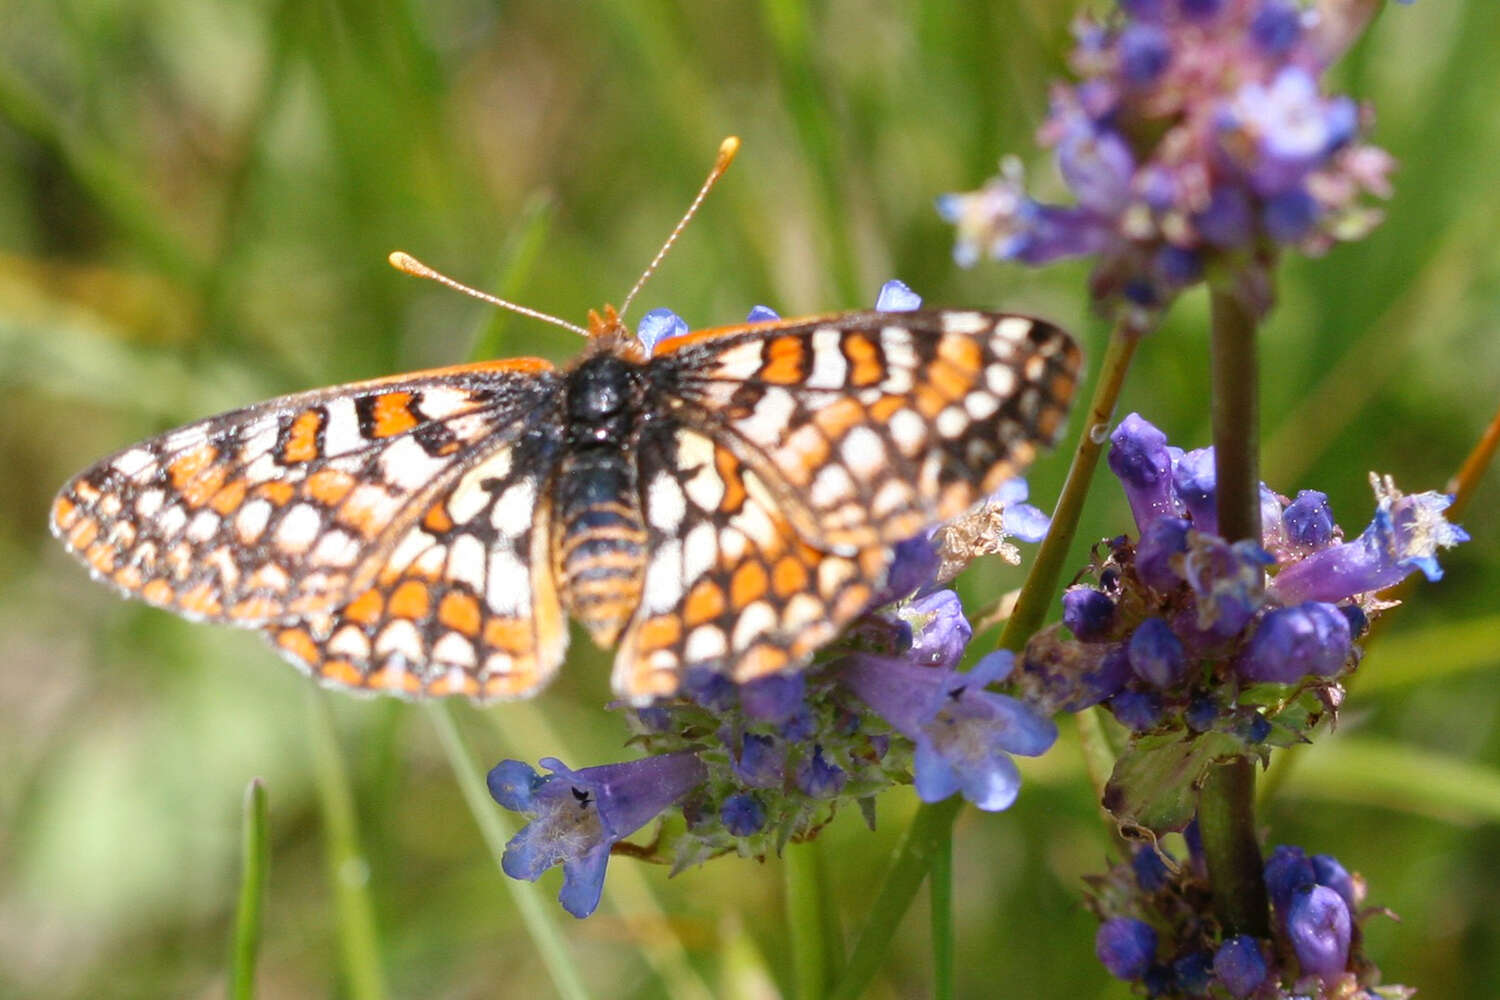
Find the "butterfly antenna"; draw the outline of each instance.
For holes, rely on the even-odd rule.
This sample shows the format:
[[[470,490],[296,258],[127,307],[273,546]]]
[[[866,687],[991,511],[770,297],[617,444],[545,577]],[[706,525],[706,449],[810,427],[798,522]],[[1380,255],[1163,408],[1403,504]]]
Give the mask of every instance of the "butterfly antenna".
[[[658,267],[679,236],[693,217],[709,192],[728,168],[738,151],[740,144],[738,137],[731,136],[724,139],[719,148],[715,163],[697,194],[684,214],[653,259],[624,299],[618,311],[619,315],[623,316],[634,298]]]
[[[410,275],[431,280],[495,306],[568,329],[585,337],[589,336],[588,330],[554,316],[516,304],[470,287],[431,268],[403,251],[394,251],[388,255],[388,262],[396,269]]]

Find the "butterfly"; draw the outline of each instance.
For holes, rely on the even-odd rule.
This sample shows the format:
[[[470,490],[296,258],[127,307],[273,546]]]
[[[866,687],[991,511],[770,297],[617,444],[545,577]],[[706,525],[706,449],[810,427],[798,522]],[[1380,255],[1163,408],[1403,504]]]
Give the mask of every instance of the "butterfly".
[[[892,563],[892,547],[978,504],[1060,434],[1078,377],[1081,353],[1070,335],[1041,319],[975,310],[862,311],[725,326],[670,338],[650,350],[608,306],[583,329],[588,343],[564,368],[536,358],[494,360],[401,375],[286,396],[201,420],[106,457],[65,485],[50,510],[52,531],[98,580],[189,619],[260,629],[284,657],[330,686],[411,697],[459,695],[480,701],[526,697],[546,685],[564,659],[571,616],[603,647],[617,646],[611,683],[619,696],[636,705],[675,694],[688,670],[716,671],[739,683],[798,668],[868,606]],[[729,139],[704,187],[625,303],[635,295],[734,154]],[[396,265],[530,315],[541,315],[468,289],[400,254]]]

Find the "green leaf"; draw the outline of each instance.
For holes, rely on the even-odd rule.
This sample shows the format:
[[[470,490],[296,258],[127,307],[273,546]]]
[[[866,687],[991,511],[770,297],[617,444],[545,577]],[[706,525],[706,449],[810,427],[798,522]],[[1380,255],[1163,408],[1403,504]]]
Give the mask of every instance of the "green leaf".
[[[1244,748],[1243,742],[1232,735],[1214,732],[1196,735],[1173,732],[1144,738],[1133,743],[1118,760],[1103,797],[1103,804],[1119,821],[1149,829],[1159,834],[1183,829],[1192,818],[1197,805],[1197,791],[1209,769],[1219,759],[1239,754]]]
[[[253,778],[246,789],[243,806],[242,849],[242,874],[231,955],[229,995],[236,1000],[250,1000],[254,995],[254,973],[261,935],[261,917],[269,860],[267,793],[263,779]]]

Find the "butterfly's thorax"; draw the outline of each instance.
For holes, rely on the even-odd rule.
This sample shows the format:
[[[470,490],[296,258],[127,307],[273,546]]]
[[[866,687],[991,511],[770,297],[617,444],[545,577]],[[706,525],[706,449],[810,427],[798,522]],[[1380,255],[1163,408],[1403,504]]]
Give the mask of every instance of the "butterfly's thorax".
[[[566,444],[556,472],[551,547],[561,596],[570,613],[582,623],[602,646],[612,645],[638,606],[644,573],[646,537],[639,498],[633,450],[643,406],[644,383],[642,367],[611,350],[595,350],[568,374],[565,393]]]

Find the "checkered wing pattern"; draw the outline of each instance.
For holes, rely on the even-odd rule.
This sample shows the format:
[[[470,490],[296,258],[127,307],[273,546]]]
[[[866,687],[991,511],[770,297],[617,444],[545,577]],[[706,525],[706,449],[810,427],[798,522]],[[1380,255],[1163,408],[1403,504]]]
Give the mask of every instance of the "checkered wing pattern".
[[[688,420],[708,431],[756,473],[807,544],[846,555],[909,538],[937,522],[962,513],[1028,464],[1039,445],[1051,444],[1062,431],[1082,359],[1073,338],[1049,323],[1021,316],[971,311],[926,310],[894,313],[852,313],[699,333],[664,343],[665,353],[653,362],[660,391],[684,401]]]
[[[714,437],[672,420],[660,420],[643,436],[638,454],[648,553],[641,603],[617,653],[612,681],[618,694],[637,704],[677,692],[683,672],[696,668],[726,673],[740,683],[798,666],[866,607],[889,559],[884,546],[872,546],[848,556],[811,548],[791,523],[766,480]]]
[[[423,503],[421,518],[403,523],[371,579],[337,609],[268,629],[273,644],[293,663],[336,685],[407,696],[464,695],[482,702],[531,695],[553,676],[567,646],[566,620],[557,593],[549,552],[551,504],[545,490],[561,444],[559,418],[543,413],[520,439],[495,447]]]
[[[134,596],[191,618],[247,626],[284,623],[331,613],[349,597],[375,584],[438,496],[473,463],[515,441],[528,420],[556,404],[558,375],[544,361],[524,359],[436,370],[285,397],[188,425],[109,457],[67,484],[53,503],[52,530],[95,576]]]

